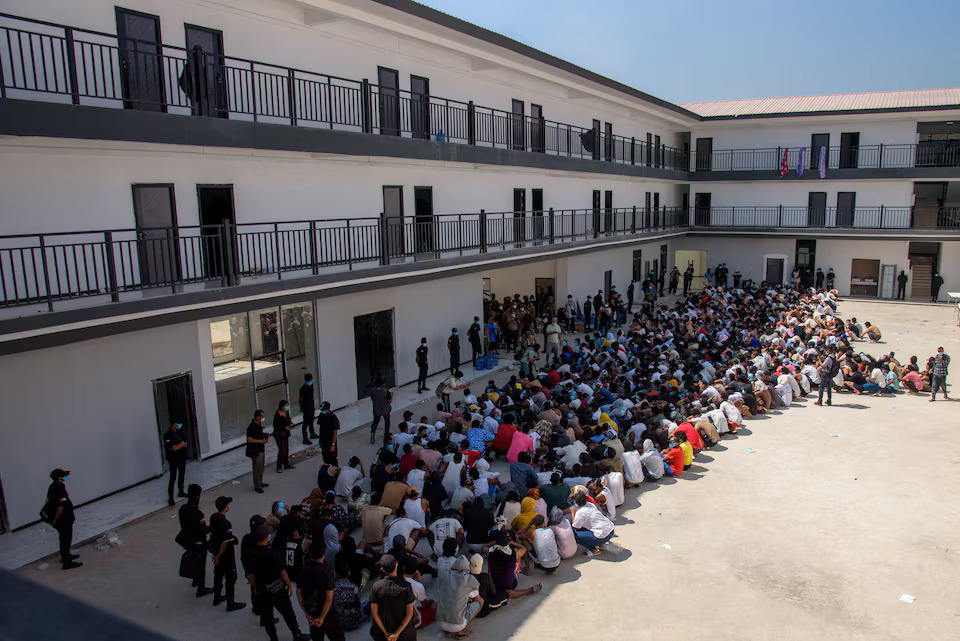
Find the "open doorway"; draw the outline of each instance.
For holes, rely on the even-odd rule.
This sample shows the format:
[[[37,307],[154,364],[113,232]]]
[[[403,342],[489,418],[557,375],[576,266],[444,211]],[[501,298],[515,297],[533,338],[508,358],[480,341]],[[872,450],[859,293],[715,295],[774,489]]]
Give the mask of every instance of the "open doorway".
[[[783,283],[784,269],[784,264],[785,260],[782,258],[771,258],[767,257],[765,265],[765,275],[764,280],[769,285],[780,285]]]
[[[696,291],[704,288],[704,275],[706,270],[707,258],[707,252],[700,250],[676,250],[674,256],[674,264],[681,273],[681,285],[682,283],[682,274],[686,271],[688,267],[693,267],[693,278],[691,282],[691,288]]]
[[[367,398],[374,387],[374,380],[379,376],[383,378],[387,388],[396,387],[395,351],[394,346],[394,310],[390,309],[354,317],[355,355],[358,399]]]
[[[166,458],[163,448],[163,434],[175,423],[181,423],[183,437],[187,444],[188,460],[195,460],[199,458],[199,449],[194,398],[191,373],[187,372],[159,379],[153,381],[158,434],[160,439],[161,455],[164,472],[167,468]]]
[[[238,270],[235,230],[236,220],[232,185],[197,185],[201,232],[205,240],[203,248],[203,262],[204,274],[208,277],[220,277],[226,272],[236,274]],[[231,247],[225,247],[219,240],[227,237]],[[224,225],[229,225],[229,235],[224,234]],[[228,269],[229,260],[234,261],[233,270]]]

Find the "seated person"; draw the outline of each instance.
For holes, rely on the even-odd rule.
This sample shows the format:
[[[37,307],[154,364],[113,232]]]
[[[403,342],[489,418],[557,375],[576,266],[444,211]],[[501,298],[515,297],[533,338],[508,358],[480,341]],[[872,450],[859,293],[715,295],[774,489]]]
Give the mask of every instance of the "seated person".
[[[873,325],[869,322],[865,322],[865,330],[864,334],[866,338],[868,338],[873,342],[878,342],[882,336],[880,329],[875,325]]]

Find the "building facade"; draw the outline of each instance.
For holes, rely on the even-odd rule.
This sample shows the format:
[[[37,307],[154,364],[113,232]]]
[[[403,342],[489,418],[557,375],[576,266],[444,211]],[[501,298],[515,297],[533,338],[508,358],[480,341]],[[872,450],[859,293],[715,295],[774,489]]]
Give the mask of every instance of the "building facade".
[[[431,345],[431,374],[446,368],[445,336],[481,313],[484,296],[553,291],[560,299],[627,285],[646,273],[694,264],[698,274],[722,261],[754,281],[785,281],[794,267],[834,269],[840,294],[893,298],[896,273],[909,273],[911,298],[929,301],[930,277],[939,270],[946,282],[941,294],[960,288],[960,89],[674,105],[409,0],[238,0],[229,6],[196,0],[133,0],[123,3],[8,0],[0,17],[0,134],[0,283],[0,400],[9,408],[25,406],[44,418],[31,430],[5,423],[0,465],[5,530],[32,523],[49,468],[74,469],[73,500],[83,503],[154,477],[165,470],[159,436],[176,419],[189,429],[192,458],[206,458],[238,446],[255,407],[271,412],[281,399],[295,399],[305,372],[315,374],[317,397],[342,408],[362,397],[378,373],[395,386],[416,380],[413,352],[424,335]]]

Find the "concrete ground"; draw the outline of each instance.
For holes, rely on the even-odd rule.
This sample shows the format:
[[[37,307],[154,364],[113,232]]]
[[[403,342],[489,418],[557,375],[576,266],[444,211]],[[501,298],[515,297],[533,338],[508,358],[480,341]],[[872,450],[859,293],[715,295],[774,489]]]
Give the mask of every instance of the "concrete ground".
[[[618,511],[616,540],[626,552],[565,561],[553,576],[521,577],[521,587],[543,580],[543,594],[523,598],[471,626],[479,638],[623,639],[797,640],[960,638],[960,509],[956,500],[960,485],[960,404],[904,395],[888,398],[840,394],[832,407],[816,407],[808,396],[789,409],[747,422],[747,428],[698,456],[693,467],[681,477],[627,491],[627,501]],[[123,544],[98,552],[90,545],[79,548],[85,567],[69,572],[34,562],[19,573],[177,639],[263,639],[249,609],[231,614],[211,608],[211,598],[195,599],[187,581],[176,576],[180,550],[172,541],[178,529],[174,509],[165,509],[117,531]],[[960,359],[956,314],[950,307],[844,301],[839,313],[876,323],[885,334],[881,344],[857,343],[858,349],[874,355],[894,350],[902,362],[915,353],[924,361],[940,345]],[[215,497],[223,493],[235,497],[230,515],[238,532],[245,532],[249,514],[268,511],[272,499],[298,500],[309,492],[319,462],[301,459],[296,470],[279,475],[267,471],[268,494],[253,494],[249,477],[205,492],[200,506],[209,516]],[[358,453],[367,463],[372,453],[362,428],[343,436],[341,454]],[[368,639],[367,624],[347,638]],[[431,625],[419,638],[435,638],[439,630]],[[916,597],[912,604],[900,599],[904,594]]]

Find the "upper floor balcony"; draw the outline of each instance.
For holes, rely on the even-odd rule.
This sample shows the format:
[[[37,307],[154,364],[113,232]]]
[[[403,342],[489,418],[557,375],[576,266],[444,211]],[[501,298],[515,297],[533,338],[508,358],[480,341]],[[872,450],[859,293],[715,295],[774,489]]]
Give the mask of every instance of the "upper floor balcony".
[[[191,49],[0,13],[0,98],[40,101],[293,126],[428,140],[625,165],[635,165],[680,172],[675,177],[685,179],[689,164],[688,152],[660,143],[660,136],[647,135],[645,140],[613,134],[612,124],[594,120],[590,127],[553,121],[542,117],[542,107],[531,105],[531,113],[511,112],[468,101],[450,99],[431,94],[428,82],[413,83],[411,91],[399,89],[395,78],[382,77],[379,83],[342,77],[321,71],[289,67],[212,52],[198,46]]]

